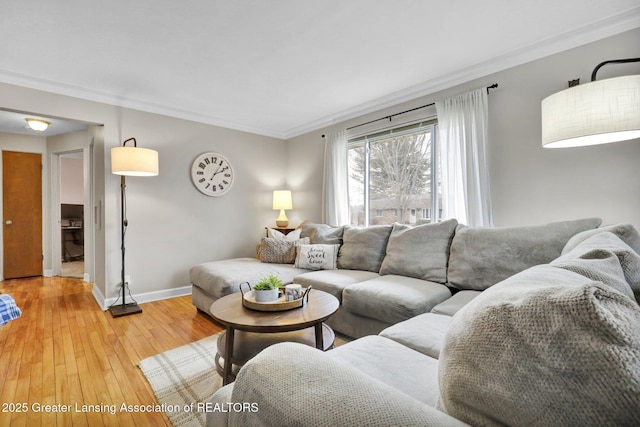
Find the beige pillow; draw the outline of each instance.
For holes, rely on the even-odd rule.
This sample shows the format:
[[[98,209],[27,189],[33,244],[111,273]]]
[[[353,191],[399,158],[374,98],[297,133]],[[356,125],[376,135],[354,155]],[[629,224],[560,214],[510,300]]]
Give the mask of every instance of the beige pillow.
[[[287,234],[285,234],[277,230],[268,227],[267,232],[267,237],[276,239],[281,240],[286,240],[293,241],[297,240],[301,238],[301,229],[297,229],[292,231]]]
[[[313,270],[320,270],[337,269],[337,256],[340,245],[333,245],[318,244],[314,245],[301,245],[297,246],[297,254],[294,267],[299,268]]]
[[[258,257],[262,262],[269,263],[292,264],[295,262],[296,254],[296,246],[303,244],[310,244],[310,238],[305,238],[294,241],[277,239],[265,237],[261,239],[261,243],[258,247]]]
[[[439,361],[440,407],[449,414],[471,425],[612,425],[640,425],[640,308],[634,300],[609,286],[576,273],[549,265],[540,265],[524,271],[485,291],[454,316],[441,351]]]

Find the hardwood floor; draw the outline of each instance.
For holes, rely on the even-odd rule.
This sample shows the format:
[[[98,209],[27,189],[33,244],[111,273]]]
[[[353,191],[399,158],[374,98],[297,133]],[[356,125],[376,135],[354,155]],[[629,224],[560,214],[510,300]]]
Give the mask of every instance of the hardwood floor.
[[[189,296],[142,304],[143,313],[113,319],[109,312],[102,311],[91,294],[92,286],[77,279],[52,277],[0,281],[0,292],[12,295],[22,310],[22,317],[0,328],[0,426],[112,426],[172,426],[164,413],[133,413],[120,411],[121,405],[147,405],[157,403],[151,388],[137,366],[139,360],[220,332],[222,327],[195,309]],[[102,411],[92,412],[76,411],[76,406],[81,410],[83,405],[116,405],[117,409],[113,415],[107,406]],[[54,413],[54,409],[69,411]]]

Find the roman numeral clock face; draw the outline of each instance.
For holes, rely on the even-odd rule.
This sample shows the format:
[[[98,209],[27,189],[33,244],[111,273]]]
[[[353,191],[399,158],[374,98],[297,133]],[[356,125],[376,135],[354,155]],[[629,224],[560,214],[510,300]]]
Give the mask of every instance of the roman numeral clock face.
[[[199,191],[208,196],[220,196],[228,192],[232,186],[234,179],[234,174],[232,166],[225,157],[217,153],[210,152],[200,154],[194,161],[191,170],[191,175],[193,183]]]

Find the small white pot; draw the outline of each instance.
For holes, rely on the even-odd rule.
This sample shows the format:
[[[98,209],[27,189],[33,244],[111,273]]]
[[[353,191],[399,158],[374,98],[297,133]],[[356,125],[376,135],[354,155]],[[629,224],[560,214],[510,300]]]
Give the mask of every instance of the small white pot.
[[[270,302],[278,300],[278,289],[274,289],[270,290],[255,290],[255,295],[257,303],[258,302]]]

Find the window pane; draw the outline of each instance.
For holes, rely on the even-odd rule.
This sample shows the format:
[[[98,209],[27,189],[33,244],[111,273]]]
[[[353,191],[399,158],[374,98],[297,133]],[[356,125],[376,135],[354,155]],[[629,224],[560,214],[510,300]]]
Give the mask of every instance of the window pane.
[[[369,209],[375,211],[382,210],[382,216],[371,215],[370,224],[391,224],[395,222],[407,224],[415,224],[417,219],[415,214],[417,210],[431,205],[431,131],[424,132],[389,138],[370,143],[369,162],[370,180],[369,191],[370,205]]]

